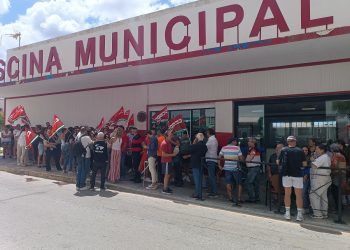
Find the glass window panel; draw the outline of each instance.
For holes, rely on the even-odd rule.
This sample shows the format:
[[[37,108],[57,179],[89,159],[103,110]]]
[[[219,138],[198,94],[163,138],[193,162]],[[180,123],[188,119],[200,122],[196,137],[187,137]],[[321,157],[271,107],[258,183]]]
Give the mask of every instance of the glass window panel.
[[[332,122],[332,127],[328,128],[327,135],[330,139],[337,140],[335,139],[340,139],[345,141],[345,143],[350,143],[350,100],[333,100],[331,101],[327,101],[326,104],[326,114],[327,120]]]
[[[188,131],[192,139],[194,135],[199,132],[203,132],[209,128],[215,128],[215,108],[208,108],[210,109],[177,110],[170,110],[169,113],[170,119],[180,114],[182,115]],[[161,124],[157,124],[153,121],[151,117],[159,111],[151,111],[149,114],[150,127],[153,128],[167,130],[167,122],[162,122]]]
[[[238,106],[238,118],[237,135],[241,143],[242,149],[243,154],[246,154],[247,144],[247,137],[252,137],[256,139],[260,147],[264,147],[264,136],[265,130],[264,132],[265,123],[264,125],[265,119],[265,110],[264,112],[265,106],[263,105],[244,105],[242,106]],[[276,128],[282,127],[280,123],[277,122],[274,124]]]

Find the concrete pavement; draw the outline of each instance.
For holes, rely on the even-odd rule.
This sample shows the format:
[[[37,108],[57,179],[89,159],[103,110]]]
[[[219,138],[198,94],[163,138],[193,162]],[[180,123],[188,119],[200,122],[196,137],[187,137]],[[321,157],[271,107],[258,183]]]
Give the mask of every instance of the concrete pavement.
[[[233,206],[227,202],[222,192],[218,199],[207,199],[204,201],[197,201],[189,197],[194,188],[188,185],[184,188],[178,188],[174,187],[174,194],[170,196],[162,194],[160,190],[152,191],[145,189],[142,184],[137,184],[127,181],[121,181],[116,184],[108,183],[109,189],[137,194],[171,200],[177,202],[187,204],[193,204],[202,206],[247,214],[280,220],[284,220],[282,215],[274,213],[274,211],[270,211],[269,208],[262,203],[256,204],[244,204],[241,208]],[[0,171],[5,171],[11,173],[22,175],[27,175],[66,182],[67,183],[75,183],[75,175],[68,175],[54,170],[48,173],[43,169],[38,168],[34,166],[30,167],[18,167],[13,160],[6,160],[0,159]],[[329,228],[344,231],[350,231],[350,217],[344,217],[344,220],[348,223],[345,225],[334,223],[334,219],[338,216],[334,214],[330,214],[330,218],[327,220],[318,220],[312,219],[308,216],[306,216],[303,225],[315,226],[325,228]]]
[[[77,193],[74,185],[35,177],[14,175],[0,171],[0,249],[128,249],[270,249],[350,249],[350,235],[341,231],[325,230],[319,228],[238,213],[229,211],[214,209],[187,203],[180,203],[162,199],[115,191],[97,192],[86,191]]]

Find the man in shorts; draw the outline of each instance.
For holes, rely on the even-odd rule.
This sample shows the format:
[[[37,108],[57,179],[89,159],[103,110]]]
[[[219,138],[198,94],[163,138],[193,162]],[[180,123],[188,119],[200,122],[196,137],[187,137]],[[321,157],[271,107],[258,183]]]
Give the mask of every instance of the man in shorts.
[[[165,139],[162,143],[160,148],[162,156],[161,157],[162,168],[162,172],[164,176],[164,185],[162,193],[167,194],[172,194],[172,190],[169,187],[170,182],[173,172],[174,172],[173,159],[177,154],[179,152],[174,152],[173,141],[172,142],[173,134],[170,130],[165,133]]]
[[[292,188],[293,186],[296,197],[296,202],[298,211],[296,221],[303,221],[303,198],[302,194],[303,190],[303,173],[302,168],[307,165],[305,154],[303,153],[302,149],[296,146],[297,142],[296,137],[290,135],[287,139],[288,147],[283,148],[279,157],[278,164],[282,166],[282,183],[285,191],[285,195],[284,199],[286,212],[284,216],[287,221],[291,219],[290,212],[291,198]]]
[[[239,206],[241,205],[242,182],[242,176],[241,172],[238,167],[238,160],[243,160],[243,156],[240,148],[237,144],[237,138],[232,138],[228,141],[228,145],[222,148],[219,154],[220,158],[225,159],[224,167],[222,168],[219,159],[218,165],[219,163],[219,168],[224,169],[225,173],[225,180],[228,198],[231,201],[233,201],[232,190],[232,185],[234,181],[238,188],[238,195],[236,205]]]

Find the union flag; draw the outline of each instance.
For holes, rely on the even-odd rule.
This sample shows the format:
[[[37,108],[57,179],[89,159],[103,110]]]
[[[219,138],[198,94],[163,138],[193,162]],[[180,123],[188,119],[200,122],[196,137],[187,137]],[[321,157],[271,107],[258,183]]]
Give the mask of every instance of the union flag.
[[[11,124],[12,124],[17,120],[21,118],[26,119],[29,121],[28,117],[23,106],[22,105],[18,105],[20,106],[15,107],[11,112],[8,118],[8,122]]]
[[[164,108],[152,116],[152,120],[156,121],[157,125],[158,124],[163,121],[168,121],[169,117],[168,108],[166,105]]]
[[[31,129],[26,129],[26,133],[25,137],[26,141],[26,148],[30,148],[32,144],[35,140],[39,138],[39,136]]]
[[[96,128],[97,130],[101,130],[103,127],[105,123],[105,118],[103,117],[100,122],[97,126]]]
[[[134,114],[133,113],[128,121],[127,128],[135,126]]]
[[[187,130],[185,122],[184,124],[183,116],[180,114],[170,120],[168,124],[168,130],[175,132],[183,130]]]
[[[64,126],[63,122],[61,121],[57,115],[54,115],[54,116],[52,124],[52,129],[50,138],[52,137],[61,130]]]
[[[123,105],[114,115],[110,118],[109,123],[116,123],[122,118],[125,116],[124,109]]]

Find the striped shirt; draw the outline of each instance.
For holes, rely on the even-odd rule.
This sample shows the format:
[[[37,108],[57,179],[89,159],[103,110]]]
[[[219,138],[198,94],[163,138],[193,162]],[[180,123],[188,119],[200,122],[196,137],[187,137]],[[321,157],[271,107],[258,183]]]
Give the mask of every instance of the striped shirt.
[[[225,161],[224,166],[224,170],[233,171],[238,169],[238,165],[236,161],[226,161],[229,160],[239,160],[239,156],[242,156],[242,154],[241,150],[239,146],[229,145],[227,145],[222,148],[219,154],[220,156],[224,157]]]

